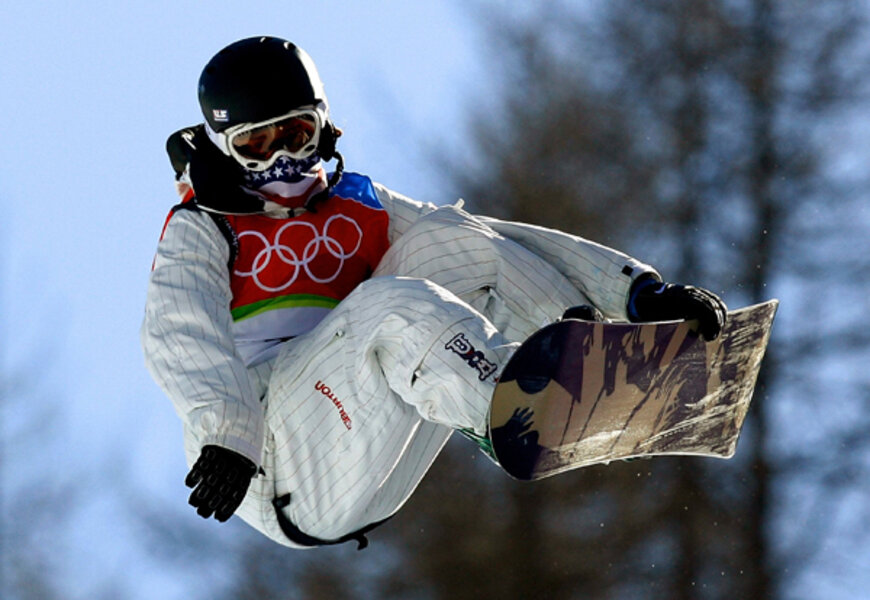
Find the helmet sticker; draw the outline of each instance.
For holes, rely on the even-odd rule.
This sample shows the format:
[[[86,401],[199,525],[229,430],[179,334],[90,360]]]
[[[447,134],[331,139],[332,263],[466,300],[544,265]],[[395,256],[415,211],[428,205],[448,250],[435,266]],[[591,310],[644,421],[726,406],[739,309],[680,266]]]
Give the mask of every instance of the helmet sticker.
[[[229,122],[228,110],[226,109],[213,109],[213,117],[216,122]]]

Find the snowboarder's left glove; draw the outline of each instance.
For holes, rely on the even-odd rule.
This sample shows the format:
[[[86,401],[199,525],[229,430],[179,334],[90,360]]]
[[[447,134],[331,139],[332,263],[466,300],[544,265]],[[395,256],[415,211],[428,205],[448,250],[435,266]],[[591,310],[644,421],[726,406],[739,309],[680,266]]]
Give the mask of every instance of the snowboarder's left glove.
[[[178,181],[187,169],[196,199],[196,203],[219,212],[244,213],[257,213],[263,210],[262,200],[243,189],[245,182],[243,169],[234,159],[223,154],[208,137],[202,124],[175,131],[167,140],[165,146]]]
[[[662,282],[652,277],[640,277],[633,285],[629,296],[628,315],[631,322],[646,322],[682,319],[691,320],[698,320],[702,337],[708,341],[715,340],[719,336],[727,317],[727,308],[721,299],[710,291],[696,287]]]
[[[198,459],[185,479],[185,484],[194,490],[189,497],[189,504],[197,509],[197,513],[204,518],[209,518],[213,514],[218,521],[223,522],[229,519],[244,499],[251,480],[257,471],[256,465],[246,457],[225,448],[213,445],[206,445],[202,450]]]

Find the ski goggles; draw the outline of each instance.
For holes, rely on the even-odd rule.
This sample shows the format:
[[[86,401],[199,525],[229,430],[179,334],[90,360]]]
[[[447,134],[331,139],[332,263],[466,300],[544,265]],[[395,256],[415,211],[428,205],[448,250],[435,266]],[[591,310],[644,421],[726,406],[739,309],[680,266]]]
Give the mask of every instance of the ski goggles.
[[[271,167],[280,156],[286,156],[297,160],[310,157],[317,150],[322,127],[320,115],[313,109],[296,109],[280,117],[257,123],[246,123],[232,127],[222,134],[224,138],[222,145],[228,153],[247,169],[258,171],[263,171]]]

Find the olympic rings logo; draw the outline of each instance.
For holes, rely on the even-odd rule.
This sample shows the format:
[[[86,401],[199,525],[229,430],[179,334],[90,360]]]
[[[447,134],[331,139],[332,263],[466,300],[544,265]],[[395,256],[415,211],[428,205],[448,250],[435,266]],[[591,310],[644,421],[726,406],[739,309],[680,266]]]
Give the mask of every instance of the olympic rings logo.
[[[261,289],[267,292],[280,292],[290,287],[303,271],[313,282],[324,284],[330,283],[338,277],[346,261],[355,255],[362,245],[363,233],[357,222],[344,215],[338,214],[330,217],[324,224],[323,233],[320,233],[315,225],[302,221],[291,221],[278,229],[272,243],[262,232],[251,230],[238,233],[239,242],[243,238],[249,236],[255,237],[263,243],[263,247],[255,256],[251,264],[251,269],[246,271],[234,270],[236,276],[253,278],[254,283]],[[269,268],[275,256],[280,262],[292,268],[289,279],[278,286],[271,286],[261,280],[260,275]],[[290,246],[282,242],[282,235],[294,228],[303,228],[304,232],[295,232],[294,239],[299,239],[306,231],[314,236],[305,244],[300,255]],[[323,251],[335,259],[334,268],[329,267],[327,277],[323,272],[319,276],[312,271],[312,261],[323,255]],[[341,227],[342,241],[330,235],[330,228],[338,219],[352,226],[349,232],[347,227]],[[348,242],[355,238],[355,242],[350,248]],[[318,260],[318,268],[324,261]]]

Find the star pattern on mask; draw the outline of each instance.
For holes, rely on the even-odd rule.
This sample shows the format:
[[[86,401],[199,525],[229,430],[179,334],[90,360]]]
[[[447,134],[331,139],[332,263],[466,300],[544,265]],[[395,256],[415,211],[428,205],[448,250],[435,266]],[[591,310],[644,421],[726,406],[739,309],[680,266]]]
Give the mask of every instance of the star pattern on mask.
[[[294,183],[304,179],[304,173],[308,172],[319,160],[318,156],[314,155],[306,159],[298,160],[283,156],[279,158],[272,167],[263,171],[258,171],[246,170],[245,176],[247,184],[256,187],[260,187],[275,182],[281,182]]]

